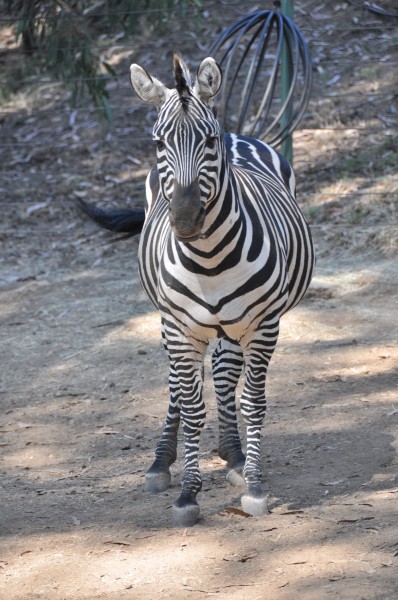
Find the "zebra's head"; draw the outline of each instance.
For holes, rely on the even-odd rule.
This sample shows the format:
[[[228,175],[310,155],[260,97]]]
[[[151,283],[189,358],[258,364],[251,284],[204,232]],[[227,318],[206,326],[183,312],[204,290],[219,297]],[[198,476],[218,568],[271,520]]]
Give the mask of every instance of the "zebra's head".
[[[156,142],[159,179],[163,196],[169,203],[169,214],[171,227],[177,239],[183,242],[191,242],[201,237],[206,208],[219,192],[220,182],[220,171],[223,155],[219,124],[212,109],[212,100],[219,90],[222,82],[221,69],[212,57],[202,60],[194,82],[184,61],[175,54],[174,61],[175,89],[169,89],[139,66],[133,63],[130,68],[131,83],[136,93],[142,100],[156,106],[158,110],[158,118],[153,129],[153,137]]]

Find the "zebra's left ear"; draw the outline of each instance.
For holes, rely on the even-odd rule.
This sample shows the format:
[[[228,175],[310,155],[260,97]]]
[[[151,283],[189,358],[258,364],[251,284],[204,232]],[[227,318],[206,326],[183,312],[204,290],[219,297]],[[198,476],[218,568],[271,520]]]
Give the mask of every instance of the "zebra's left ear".
[[[196,96],[206,103],[208,103],[211,98],[217,94],[221,86],[222,80],[222,73],[220,68],[216,61],[211,56],[203,60],[199,67],[195,84],[193,90]]]

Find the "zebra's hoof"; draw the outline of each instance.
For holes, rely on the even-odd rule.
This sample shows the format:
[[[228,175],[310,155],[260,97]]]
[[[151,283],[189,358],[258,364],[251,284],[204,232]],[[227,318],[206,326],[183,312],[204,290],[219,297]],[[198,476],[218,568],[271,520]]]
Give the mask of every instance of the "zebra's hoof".
[[[257,496],[243,495],[241,498],[241,505],[243,510],[247,513],[253,516],[262,516],[268,513],[267,503],[268,503],[268,495]]]
[[[165,491],[169,487],[171,476],[169,472],[163,471],[148,471],[145,476],[145,491],[155,494]]]
[[[173,527],[191,527],[195,525],[197,521],[199,515],[200,509],[198,504],[191,502],[191,503],[181,506],[174,504],[172,508],[172,517]]]
[[[244,487],[245,485],[245,480],[242,473],[235,469],[236,468],[232,468],[227,472],[226,476],[226,480],[232,485],[240,487]]]

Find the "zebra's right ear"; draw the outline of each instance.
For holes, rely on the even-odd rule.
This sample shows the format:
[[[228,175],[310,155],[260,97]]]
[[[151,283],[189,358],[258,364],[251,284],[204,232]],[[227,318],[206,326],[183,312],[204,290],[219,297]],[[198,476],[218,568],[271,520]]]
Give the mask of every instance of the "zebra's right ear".
[[[159,109],[167,100],[169,98],[172,91],[163,84],[157,79],[149,75],[146,70],[136,64],[132,64],[130,67],[130,78],[131,84],[135,92],[143,101],[154,105]]]

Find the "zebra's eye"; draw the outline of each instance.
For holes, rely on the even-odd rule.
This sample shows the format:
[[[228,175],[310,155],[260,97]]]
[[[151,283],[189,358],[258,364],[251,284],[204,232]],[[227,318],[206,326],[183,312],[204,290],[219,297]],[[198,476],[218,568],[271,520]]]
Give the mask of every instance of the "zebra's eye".
[[[157,150],[160,151],[164,150],[165,148],[165,144],[163,140],[157,139],[159,140],[155,140],[156,142]]]
[[[206,141],[206,148],[210,149],[211,150],[215,148],[216,143],[216,139],[218,139],[214,136],[210,136],[212,137],[208,137]]]

